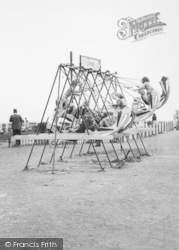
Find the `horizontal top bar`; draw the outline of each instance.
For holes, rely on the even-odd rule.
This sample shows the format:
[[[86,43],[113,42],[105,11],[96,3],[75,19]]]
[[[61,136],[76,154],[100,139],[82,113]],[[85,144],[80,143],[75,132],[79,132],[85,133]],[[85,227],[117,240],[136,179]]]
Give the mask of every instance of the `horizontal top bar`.
[[[56,139],[59,140],[112,140],[114,137],[111,135],[89,135],[85,133],[59,133],[56,135]],[[14,138],[16,140],[55,140],[55,134],[47,134],[43,133],[45,134],[31,135],[15,135]]]

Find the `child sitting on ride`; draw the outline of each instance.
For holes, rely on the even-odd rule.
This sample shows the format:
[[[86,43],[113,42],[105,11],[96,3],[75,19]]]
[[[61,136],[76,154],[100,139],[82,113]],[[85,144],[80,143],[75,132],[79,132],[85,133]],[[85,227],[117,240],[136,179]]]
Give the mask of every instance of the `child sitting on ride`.
[[[149,103],[149,99],[147,94],[145,90],[142,88],[138,90],[138,92],[141,96],[141,98],[146,105],[147,105],[151,104]]]
[[[138,97],[134,98],[134,99],[132,103],[132,110],[134,113],[135,114],[142,112],[140,111],[145,111],[146,109],[145,105],[141,100],[139,97]]]
[[[78,106],[76,110],[75,116],[78,120],[79,119],[85,115],[86,113],[91,111],[89,107],[89,105],[88,101],[85,101],[81,104],[83,105]]]
[[[109,113],[105,113],[103,117],[99,123],[99,127],[108,127],[112,126],[115,122],[116,120],[114,116],[113,117],[113,112],[107,112]]]
[[[66,119],[70,121],[73,121],[76,111],[76,109],[75,105],[71,104],[73,103],[68,103],[67,101],[63,101],[63,102],[62,106],[58,106],[58,99],[56,102],[55,114],[57,119],[62,118]]]
[[[58,130],[60,130],[63,124],[63,128],[67,127],[65,126],[69,127],[72,121],[71,119],[68,119],[68,117],[63,116],[63,112],[67,109],[68,104],[66,103],[64,103],[63,110],[60,106],[59,108],[59,100],[57,99],[55,103],[56,103],[56,106],[53,113],[52,118],[50,122],[47,122],[46,128],[51,132],[54,132],[55,130],[55,125],[56,125]]]
[[[118,120],[117,119],[117,118],[119,115],[119,113],[121,113],[123,109],[128,107],[127,102],[122,94],[115,92],[113,93],[111,94],[113,95],[111,95],[114,100],[116,100],[116,104],[113,104],[112,106],[115,110],[113,115],[114,119]]]
[[[77,110],[75,106],[76,105],[70,104],[68,108],[64,109],[64,110],[61,116],[62,118],[66,118],[68,120],[73,121],[75,117],[76,111]]]
[[[62,97],[62,98],[56,100],[56,109],[58,109],[57,114],[58,112],[58,118],[63,117],[64,119],[64,117],[68,119],[73,120],[73,118],[76,112],[76,108],[74,104],[73,103],[74,98],[75,100],[75,95],[77,95],[81,92],[75,90],[76,86],[77,86],[78,82],[77,80],[73,80],[70,86]]]
[[[127,103],[123,95],[119,93],[113,92],[115,93],[111,93],[113,94],[111,95],[114,100],[116,100],[116,104],[112,105],[115,109],[116,108],[122,109],[127,106]]]
[[[69,131],[69,132],[78,133],[84,133],[84,132],[89,130],[94,131],[95,131],[96,127],[96,123],[94,118],[92,114],[89,112],[85,113],[82,117],[82,118],[81,122],[78,127],[74,128],[70,128]]]

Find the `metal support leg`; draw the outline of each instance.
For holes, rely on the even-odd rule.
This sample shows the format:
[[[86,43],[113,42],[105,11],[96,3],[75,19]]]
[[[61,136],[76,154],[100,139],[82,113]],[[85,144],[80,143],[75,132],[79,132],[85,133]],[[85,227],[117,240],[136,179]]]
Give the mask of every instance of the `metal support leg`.
[[[79,155],[81,155],[82,149],[84,145],[84,142],[86,141],[83,140],[79,153]]]
[[[25,167],[23,170],[28,170],[28,164],[30,160],[34,147],[36,143],[35,139],[34,142],[31,148],[31,150]]]
[[[113,167],[108,154],[106,149],[104,145],[104,143],[101,139],[101,142],[102,144],[106,155],[110,164],[111,168]]]
[[[49,163],[51,163],[54,156],[54,152],[53,150],[52,155],[50,159]],[[58,141],[58,140],[53,143],[57,144],[54,146],[57,147]]]
[[[91,142],[90,145],[92,144],[93,149],[95,153],[97,159],[101,168],[101,171],[104,171],[104,169],[101,164],[100,160],[97,153],[93,144],[93,142]]]
[[[129,140],[126,136],[126,139],[132,154],[134,159],[136,158],[133,151],[131,146],[129,142]]]
[[[146,149],[142,139],[140,133],[138,133],[139,137],[144,149],[146,157],[147,156],[149,156],[149,154]]]
[[[116,151],[114,145],[112,141],[110,141],[111,144],[113,148],[113,150],[115,154],[118,161],[119,161],[119,159]]]
[[[73,142],[73,146],[70,156],[71,159],[72,157],[72,156],[74,149],[76,145],[76,141]]]
[[[117,162],[118,163],[116,167],[116,168],[120,168],[124,165],[126,157],[127,157],[122,146],[122,143],[121,145],[121,149],[122,149],[125,156],[125,158],[120,160],[115,149],[114,145],[112,141],[110,141],[112,145],[114,151],[117,159],[111,162]]]
[[[67,142],[65,142],[61,156],[59,157],[59,161],[63,161],[63,155],[66,148]]]
[[[139,132],[138,134],[139,138],[143,146],[145,153],[146,156],[149,156],[149,154],[146,149],[141,136]],[[136,129],[137,127],[136,122],[135,124]]]
[[[135,138],[134,139],[134,135],[133,134],[133,139],[135,143],[139,153],[140,157],[143,155],[141,153],[139,147]]]
[[[89,145],[87,152],[88,155],[89,153],[89,152],[92,142],[90,142]]]
[[[122,145],[121,140],[121,138],[119,141],[121,149],[121,150],[123,153],[125,157],[124,159],[127,159],[128,154],[126,154]]]
[[[48,143],[48,141],[46,141],[44,146],[43,149],[39,162],[37,167],[39,167],[42,161],[42,158],[44,154],[46,147]]]

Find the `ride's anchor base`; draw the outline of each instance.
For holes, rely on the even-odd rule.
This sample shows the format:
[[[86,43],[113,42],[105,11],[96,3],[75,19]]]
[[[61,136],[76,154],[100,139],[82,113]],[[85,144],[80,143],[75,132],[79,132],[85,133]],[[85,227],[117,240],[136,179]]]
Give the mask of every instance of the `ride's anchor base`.
[[[28,166],[24,166],[26,167],[21,171],[28,171],[29,170]]]

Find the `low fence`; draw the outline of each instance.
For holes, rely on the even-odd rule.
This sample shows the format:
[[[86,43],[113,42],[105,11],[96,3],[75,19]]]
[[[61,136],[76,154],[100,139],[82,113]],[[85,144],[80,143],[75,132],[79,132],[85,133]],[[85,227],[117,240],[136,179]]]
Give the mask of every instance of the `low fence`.
[[[151,125],[152,126],[150,127],[155,129],[155,135],[162,133],[165,133],[170,131],[174,129],[174,125],[173,121],[164,122],[166,121],[161,121],[159,122],[155,122]],[[144,127],[148,127],[150,126],[147,126],[147,122],[145,122],[144,125]]]
[[[159,122],[155,122],[150,126],[147,125],[147,122],[144,123],[144,128],[148,128],[147,127],[152,129],[149,133],[145,134],[144,132],[143,137],[147,137],[152,135],[156,135],[169,132],[170,131],[174,129],[174,126],[173,121],[165,122],[166,121],[161,121]]]
[[[139,136],[139,133],[142,138],[153,136],[157,136],[155,135],[166,133],[173,130],[174,128],[174,126],[173,121],[167,121],[169,122],[161,121],[159,122],[154,122],[152,125],[148,126],[146,121],[145,123],[144,121],[143,127],[140,127],[140,132],[135,135],[130,135],[129,138],[129,139],[133,139],[133,136],[134,136],[136,140]],[[124,141],[125,143],[126,139],[124,136],[122,139],[123,143]],[[147,129],[146,131],[144,130]]]
[[[150,126],[147,125],[147,123],[144,123],[143,127],[140,127],[138,132],[134,134],[129,135],[129,139],[133,139],[133,135],[134,136],[136,140],[139,136],[139,133],[142,138],[153,136],[155,136],[159,134],[166,133],[174,129],[174,125],[172,121],[167,122],[163,121],[159,121],[161,122],[156,122],[154,123]],[[34,140],[36,145],[43,145],[46,143],[50,144],[50,146],[53,146],[54,144],[54,140],[47,140],[49,141],[42,139],[33,139],[34,135],[25,135],[27,136],[22,136],[22,138],[20,140],[20,144],[21,146],[30,145],[34,144]],[[9,148],[11,143],[12,147],[14,145],[16,140],[15,141],[14,137],[11,137],[10,141],[9,139]],[[125,142],[126,140],[126,136],[125,134],[129,131],[127,130],[121,138],[122,142]],[[78,143],[82,143],[84,141],[82,140],[78,140]],[[59,141],[58,143],[59,145],[64,142]],[[135,129],[135,128],[136,127],[132,128]],[[108,142],[107,139],[106,142]]]

